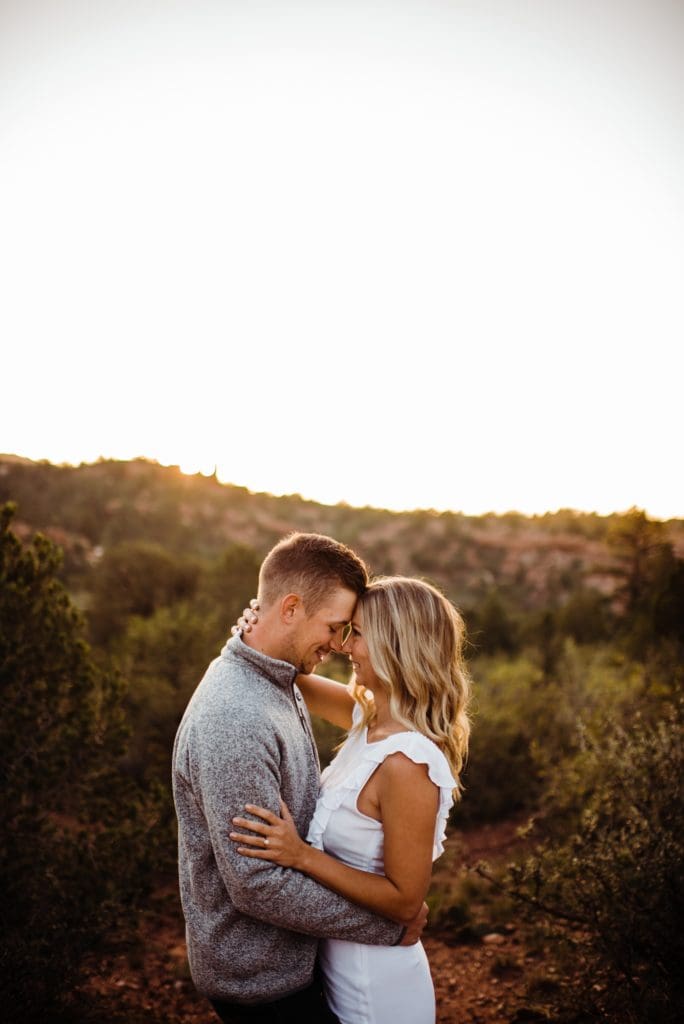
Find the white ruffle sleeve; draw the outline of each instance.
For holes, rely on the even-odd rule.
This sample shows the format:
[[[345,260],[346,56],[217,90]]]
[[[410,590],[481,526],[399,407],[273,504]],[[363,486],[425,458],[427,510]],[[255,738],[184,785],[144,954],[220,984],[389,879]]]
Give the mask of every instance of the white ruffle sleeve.
[[[366,742],[365,733],[351,734],[335,759],[322,775],[320,793],[307,838],[308,843],[323,850],[323,837],[332,813],[352,791],[360,793],[375,770],[389,755],[400,752],[416,763],[426,765],[430,779],[439,788],[439,804],[436,818],[433,848],[433,861],[443,853],[448,815],[453,803],[452,793],[456,785],[445,755],[431,740],[417,732],[402,732],[373,743]],[[355,707],[354,719],[358,721],[359,713]]]

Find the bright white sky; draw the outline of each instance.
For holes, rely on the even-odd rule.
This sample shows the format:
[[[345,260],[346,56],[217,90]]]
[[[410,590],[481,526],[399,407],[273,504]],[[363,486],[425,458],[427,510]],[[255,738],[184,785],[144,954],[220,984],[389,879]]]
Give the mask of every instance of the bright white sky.
[[[681,444],[684,301],[684,6],[677,0],[313,0],[309,2],[226,0],[1,0],[0,13],[0,336],[3,340],[0,451],[70,462],[140,455],[202,471],[253,489],[390,507],[534,512],[566,507],[609,512],[637,505],[662,518],[684,514]]]

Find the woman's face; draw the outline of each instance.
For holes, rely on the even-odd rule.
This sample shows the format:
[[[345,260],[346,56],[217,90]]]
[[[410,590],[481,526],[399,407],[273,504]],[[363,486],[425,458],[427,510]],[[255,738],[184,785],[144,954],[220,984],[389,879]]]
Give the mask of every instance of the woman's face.
[[[371,690],[375,690],[378,679],[371,664],[369,652],[363,634],[363,620],[362,611],[357,607],[351,622],[351,629],[348,637],[342,647],[342,651],[350,656],[355,674],[357,683]]]

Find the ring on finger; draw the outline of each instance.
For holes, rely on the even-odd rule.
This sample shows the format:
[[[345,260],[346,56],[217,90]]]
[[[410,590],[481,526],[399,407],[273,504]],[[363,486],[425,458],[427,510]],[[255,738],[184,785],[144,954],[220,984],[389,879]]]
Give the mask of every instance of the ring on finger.
[[[263,841],[263,843],[264,847],[268,847],[269,843],[269,842],[268,838],[265,837]]]

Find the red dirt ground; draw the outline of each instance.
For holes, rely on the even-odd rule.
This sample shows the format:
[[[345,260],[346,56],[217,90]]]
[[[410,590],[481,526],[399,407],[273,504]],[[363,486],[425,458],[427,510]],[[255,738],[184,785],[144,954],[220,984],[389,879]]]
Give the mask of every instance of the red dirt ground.
[[[553,987],[553,967],[543,967],[543,951],[527,949],[523,927],[507,922],[497,932],[457,942],[453,932],[428,929],[424,943],[431,965],[437,998],[439,1024],[521,1024],[547,1019],[531,1010],[524,995],[531,977],[542,974]],[[123,1020],[159,1020],[174,1024],[216,1024],[216,1018],[206,1002],[195,993],[187,968],[182,918],[174,889],[158,893],[153,910],[140,925],[140,944],[136,950],[110,955],[91,965],[84,991],[101,996]],[[435,873],[435,883],[444,882],[456,868],[462,872],[464,863],[471,866],[484,858],[491,863],[502,862],[520,841],[516,833],[520,820],[451,833],[443,867]]]

